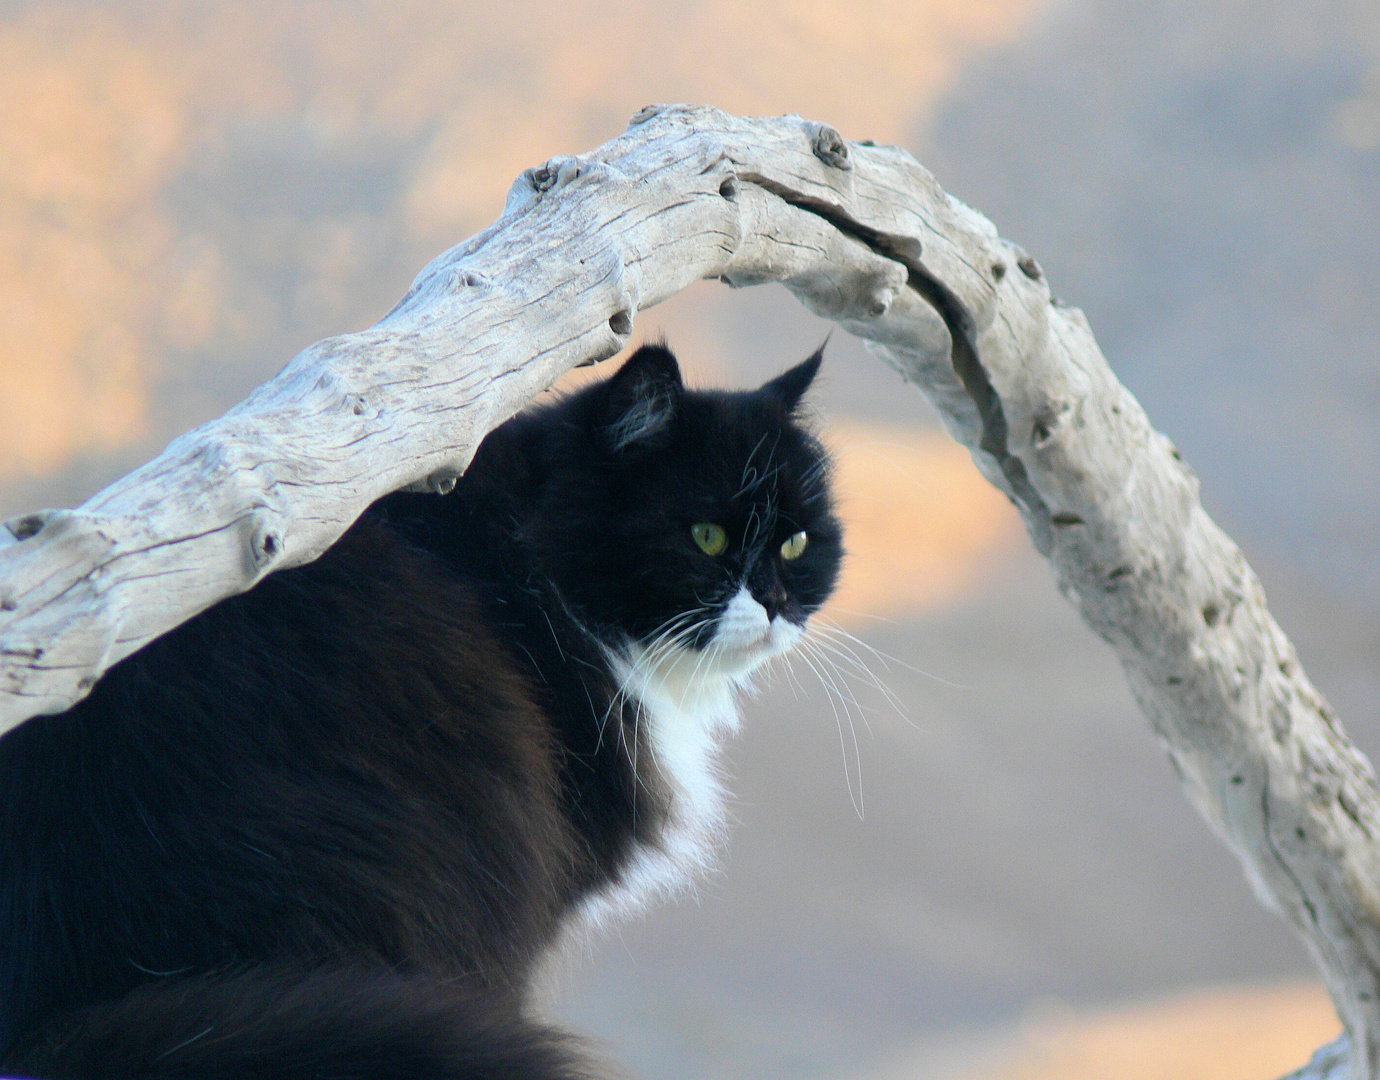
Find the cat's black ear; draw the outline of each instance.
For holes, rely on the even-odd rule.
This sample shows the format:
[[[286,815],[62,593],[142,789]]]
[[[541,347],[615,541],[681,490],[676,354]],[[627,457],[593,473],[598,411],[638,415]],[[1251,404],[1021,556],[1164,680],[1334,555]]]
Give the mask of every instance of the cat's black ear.
[[[600,433],[610,449],[618,450],[650,440],[666,429],[674,418],[684,387],[677,359],[664,344],[642,346],[605,385],[603,400],[598,419]]]
[[[804,394],[811,384],[817,373],[822,361],[826,340],[813,354],[804,361],[762,386],[760,392],[778,400],[788,412],[794,412]]]

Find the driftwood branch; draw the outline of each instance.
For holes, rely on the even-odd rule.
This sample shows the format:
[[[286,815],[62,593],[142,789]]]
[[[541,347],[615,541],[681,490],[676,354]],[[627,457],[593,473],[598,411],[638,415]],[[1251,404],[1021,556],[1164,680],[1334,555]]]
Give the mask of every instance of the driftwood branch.
[[[948,196],[900,149],[845,143],[833,129],[794,118],[744,119],[697,107],[643,109],[624,135],[581,157],[557,158],[520,176],[497,223],[432,261],[394,311],[371,329],[314,344],[227,415],[176,440],[156,459],[73,510],[48,511],[11,521],[0,546],[0,730],[77,701],[109,665],[219,599],[251,587],[263,574],[319,556],[377,496],[410,484],[445,490],[465,467],[481,437],[572,366],[609,357],[628,342],[636,313],[705,276],[740,286],[780,280],[809,308],[876,344],[880,355],[920,386],[987,477],[1013,500],[1066,595],[1116,652],[1191,801],[1239,858],[1260,899],[1292,923],[1310,945],[1343,1020],[1346,1035],[1298,1076],[1380,1078],[1380,804],[1372,771],[1304,673],[1241,553],[1201,509],[1195,477],[1108,368],[1080,312],[1053,302],[1038,265],[976,213]]]

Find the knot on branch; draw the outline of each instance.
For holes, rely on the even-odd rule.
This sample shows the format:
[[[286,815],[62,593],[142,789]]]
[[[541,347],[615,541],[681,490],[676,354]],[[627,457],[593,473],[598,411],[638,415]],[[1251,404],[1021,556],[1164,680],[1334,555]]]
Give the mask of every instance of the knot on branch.
[[[633,114],[628,123],[628,128],[634,127],[646,122],[661,113],[665,107],[657,104],[649,104],[641,108]]]
[[[836,129],[827,124],[809,124],[812,135],[812,149],[815,156],[829,166],[848,172],[854,168],[850,158],[847,143]]]
[[[491,278],[481,272],[465,269],[459,266],[453,266],[449,272],[449,291],[458,292],[463,289],[470,288],[486,289],[492,286]]]
[[[543,197],[571,186],[576,182],[587,183],[627,178],[620,170],[606,161],[593,160],[589,157],[575,157],[567,155],[556,155],[541,165],[524,170],[510,187],[503,213],[505,217],[524,209]]]
[[[447,469],[431,474],[427,479],[427,485],[431,491],[442,496],[450,494],[454,489],[459,477],[457,472]]]
[[[535,191],[540,194],[569,183],[580,175],[582,171],[578,159],[563,155],[559,155],[550,159],[542,165],[528,170],[524,174]]]
[[[272,524],[272,518],[278,515],[258,514],[253,517],[248,547],[249,570],[251,574],[264,574],[281,558],[284,546],[279,530]]]
[[[16,541],[24,541],[39,534],[47,524],[54,511],[42,511],[11,518],[5,521],[5,526]]]
[[[1074,412],[1074,405],[1071,401],[1054,399],[1046,402],[1036,414],[1031,424],[1030,442],[1032,447],[1037,450],[1047,447],[1062,433],[1066,430]]]

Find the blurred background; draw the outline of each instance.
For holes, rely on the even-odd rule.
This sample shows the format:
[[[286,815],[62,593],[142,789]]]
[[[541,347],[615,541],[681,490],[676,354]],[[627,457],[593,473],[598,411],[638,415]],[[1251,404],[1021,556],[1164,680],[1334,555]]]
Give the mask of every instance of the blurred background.
[[[77,503],[185,430],[221,412],[312,340],[376,321],[432,255],[493,220],[522,168],[611,139],[644,103],[693,100],[744,113],[797,112],[859,138],[900,143],[1040,260],[1059,296],[1085,309],[1111,364],[1201,475],[1205,503],[1251,558],[1311,674],[1373,759],[1380,744],[1380,7],[1370,0],[655,0],[640,3],[430,0],[0,1],[0,513]],[[1299,1063],[1338,1026],[1291,931],[1255,905],[1236,865],[1185,804],[1108,651],[1058,598],[1012,513],[938,431],[920,395],[836,333],[818,397],[839,466],[853,559],[833,611],[836,672],[797,668],[762,690],[730,759],[738,824],[721,872],[686,899],[573,952],[552,975],[549,1005],[641,1078],[1269,1078]],[[759,381],[804,356],[827,331],[780,290],[701,285],[638,318],[640,337],[665,332],[701,383]]]

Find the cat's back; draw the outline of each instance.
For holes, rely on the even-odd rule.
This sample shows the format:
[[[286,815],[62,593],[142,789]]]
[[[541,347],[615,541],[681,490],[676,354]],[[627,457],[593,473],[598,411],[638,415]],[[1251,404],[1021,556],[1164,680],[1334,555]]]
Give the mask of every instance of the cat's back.
[[[8,953],[0,963],[0,1045],[35,1016],[117,996],[153,979],[293,957],[307,967],[341,958],[509,976],[520,971],[553,931],[556,899],[573,875],[546,689],[495,609],[521,622],[526,601],[495,560],[466,554],[464,542],[438,553],[425,546],[428,529],[443,534],[466,501],[404,495],[373,509],[316,562],[271,575],[245,594],[223,601],[113,667],[85,700],[61,715],[34,718],[0,739],[0,935]]]

